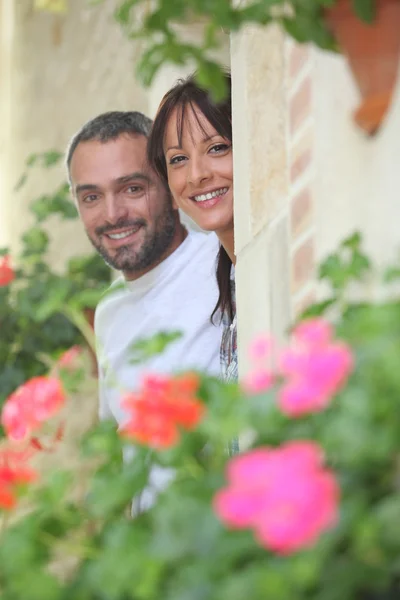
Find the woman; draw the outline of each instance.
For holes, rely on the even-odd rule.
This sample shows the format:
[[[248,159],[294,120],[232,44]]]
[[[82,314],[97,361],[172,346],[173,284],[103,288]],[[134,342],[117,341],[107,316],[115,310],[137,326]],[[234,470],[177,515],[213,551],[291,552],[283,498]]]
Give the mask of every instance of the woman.
[[[221,363],[222,377],[227,381],[237,380],[236,308],[235,303],[234,268],[233,177],[231,97],[231,77],[225,74],[228,96],[220,103],[215,103],[208,92],[198,86],[193,76],[178,82],[163,98],[154,122],[148,145],[149,162],[170,189],[175,205],[181,209],[203,230],[216,232],[221,244],[217,268],[217,277],[219,288],[219,300],[210,318],[222,315],[224,330],[221,345]]]

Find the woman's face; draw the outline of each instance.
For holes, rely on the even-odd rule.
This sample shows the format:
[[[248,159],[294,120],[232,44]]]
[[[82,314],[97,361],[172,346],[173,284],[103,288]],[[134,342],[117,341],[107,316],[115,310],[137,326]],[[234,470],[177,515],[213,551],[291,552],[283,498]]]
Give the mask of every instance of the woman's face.
[[[176,203],[202,229],[222,234],[233,230],[233,170],[232,145],[230,141],[220,135],[210,124],[200,110],[195,107],[195,115],[189,106],[185,114],[183,127],[181,145],[179,144],[177,122],[177,110],[173,113],[167,125],[164,143],[164,152],[166,161],[169,187]]]

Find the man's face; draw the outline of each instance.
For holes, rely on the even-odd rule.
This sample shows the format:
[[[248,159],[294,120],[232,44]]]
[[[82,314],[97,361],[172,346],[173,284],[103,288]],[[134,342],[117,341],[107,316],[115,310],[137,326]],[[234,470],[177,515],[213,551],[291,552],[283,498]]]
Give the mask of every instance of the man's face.
[[[124,272],[126,279],[134,279],[151,269],[163,259],[174,239],[178,224],[177,210],[173,206],[169,195],[147,163],[146,155],[147,147],[147,139],[141,135],[122,134],[117,138],[104,143],[96,140],[79,143],[72,157],[70,168],[71,186],[85,230],[92,244],[110,266]]]

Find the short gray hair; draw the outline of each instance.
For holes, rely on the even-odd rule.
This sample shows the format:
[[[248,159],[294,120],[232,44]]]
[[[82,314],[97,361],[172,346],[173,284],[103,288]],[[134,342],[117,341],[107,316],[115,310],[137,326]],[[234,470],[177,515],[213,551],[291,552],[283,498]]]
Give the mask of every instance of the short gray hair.
[[[66,153],[66,166],[69,174],[72,157],[79,143],[87,141],[97,140],[103,143],[113,140],[124,134],[149,136],[153,121],[142,113],[134,111],[112,111],[103,113],[86,123],[73,137],[68,146]]]

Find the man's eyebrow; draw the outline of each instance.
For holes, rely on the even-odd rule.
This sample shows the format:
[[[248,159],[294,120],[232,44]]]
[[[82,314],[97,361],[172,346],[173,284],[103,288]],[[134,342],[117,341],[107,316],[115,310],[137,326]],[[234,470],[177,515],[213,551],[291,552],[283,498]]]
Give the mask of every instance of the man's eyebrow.
[[[80,192],[85,191],[95,191],[99,190],[99,187],[94,184],[78,184],[75,188],[75,193],[77,196]]]
[[[150,182],[151,180],[149,176],[142,172],[135,172],[124,176],[120,177],[115,180],[115,183],[120,184],[126,183],[131,181],[137,179],[147,182]]]
[[[123,184],[131,181],[137,179],[144,181],[148,183],[152,180],[146,174],[142,172],[134,172],[132,173],[115,179],[113,183],[119,184]],[[100,187],[95,184],[78,184],[75,188],[75,194],[77,195],[84,191],[99,191]]]

